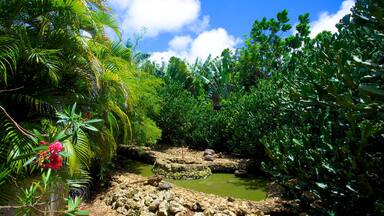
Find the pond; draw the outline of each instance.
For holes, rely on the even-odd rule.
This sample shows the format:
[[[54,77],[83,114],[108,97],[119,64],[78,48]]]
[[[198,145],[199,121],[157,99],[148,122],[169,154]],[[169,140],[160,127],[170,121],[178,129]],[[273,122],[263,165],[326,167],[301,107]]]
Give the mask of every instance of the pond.
[[[238,177],[233,174],[227,173],[214,173],[205,179],[189,180],[177,180],[167,179],[166,181],[170,182],[178,186],[197,191],[219,195],[219,196],[232,197],[249,200],[257,201],[264,200],[267,194],[267,185],[268,181],[262,178],[258,177]],[[130,161],[125,161],[125,165],[124,168],[133,173],[148,177],[153,175],[152,169],[152,165],[147,164],[135,161],[128,160]]]

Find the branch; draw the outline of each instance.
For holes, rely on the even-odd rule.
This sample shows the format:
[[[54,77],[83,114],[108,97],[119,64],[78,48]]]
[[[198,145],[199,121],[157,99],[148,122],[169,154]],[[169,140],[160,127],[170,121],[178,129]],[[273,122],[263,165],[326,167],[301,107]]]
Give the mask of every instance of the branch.
[[[23,86],[20,87],[11,89],[0,90],[0,93],[6,92],[10,92],[19,90],[25,87]]]
[[[7,117],[15,126],[23,135],[28,137],[28,138],[32,139],[34,138],[33,134],[19,125],[7,112],[2,106],[0,106],[0,110],[4,112],[4,113]]]

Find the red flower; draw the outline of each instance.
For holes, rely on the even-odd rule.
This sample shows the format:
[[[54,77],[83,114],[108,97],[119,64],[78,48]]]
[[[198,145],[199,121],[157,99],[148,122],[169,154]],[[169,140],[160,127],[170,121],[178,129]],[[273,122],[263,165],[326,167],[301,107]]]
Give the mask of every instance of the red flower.
[[[46,145],[47,143],[47,142],[43,140],[38,143],[41,145]]]
[[[62,143],[58,141],[55,142],[48,147],[50,148],[48,148],[52,155],[53,154],[57,154],[57,153],[62,151],[63,149]]]
[[[61,168],[62,166],[62,160],[60,156],[61,155],[56,154],[52,154],[50,158],[50,162],[45,166],[48,168],[52,168],[53,170],[57,170]]]

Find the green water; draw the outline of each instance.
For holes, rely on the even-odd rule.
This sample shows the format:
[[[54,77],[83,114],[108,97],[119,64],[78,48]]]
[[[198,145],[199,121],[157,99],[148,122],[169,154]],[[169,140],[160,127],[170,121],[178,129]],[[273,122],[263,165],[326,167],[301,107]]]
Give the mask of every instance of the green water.
[[[174,180],[168,179],[167,181],[184,188],[191,189],[197,191],[214,194],[226,197],[232,197],[244,199],[257,201],[262,200],[266,198],[266,186],[268,182],[264,179],[255,177],[251,177],[243,178],[237,177],[233,174],[223,173],[215,173],[205,179],[191,180]],[[150,165],[134,161],[127,161],[125,168],[129,171],[143,176],[148,177],[153,175],[152,169],[152,165]]]

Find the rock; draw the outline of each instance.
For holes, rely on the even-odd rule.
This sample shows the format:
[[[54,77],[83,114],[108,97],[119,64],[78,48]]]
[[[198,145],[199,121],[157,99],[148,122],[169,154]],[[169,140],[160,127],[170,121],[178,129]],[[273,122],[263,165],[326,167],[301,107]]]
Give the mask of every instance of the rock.
[[[148,206],[152,203],[153,199],[151,197],[147,196],[144,198],[144,203],[147,207]]]
[[[175,214],[181,212],[186,212],[187,209],[179,203],[175,202],[176,201],[171,201],[169,204],[169,210],[170,212]]]
[[[206,161],[214,161],[214,156],[212,155],[206,155],[202,158]]]
[[[145,185],[149,185],[157,187],[162,180],[164,178],[161,176],[154,176],[150,178],[149,178],[145,184]]]
[[[164,183],[160,183],[158,186],[159,189],[162,190],[168,190],[172,188],[173,187],[170,183],[166,182]]]
[[[248,172],[245,170],[236,170],[234,173],[234,175],[239,177],[243,177],[247,176]]]
[[[207,208],[206,210],[205,208],[204,215],[209,216],[214,216],[214,212],[215,213],[213,209],[211,208]]]
[[[235,200],[233,197],[229,197],[228,196],[227,201],[232,202],[236,201]]]
[[[204,151],[204,155],[202,156],[211,155],[213,156],[215,153],[216,152],[212,149],[205,149]]]
[[[157,213],[157,216],[168,216],[168,203],[166,201],[162,201],[159,205],[159,209]]]
[[[117,212],[123,215],[129,215],[129,213],[127,209],[123,207],[118,207],[116,210]]]
[[[165,191],[162,195],[162,196],[164,200],[169,202],[169,201],[173,200],[173,194],[169,191]]]
[[[192,215],[195,216],[205,216],[204,213],[200,212],[196,212]]]
[[[157,208],[158,210],[160,204],[160,200],[157,199],[153,201],[148,207],[149,211],[153,212],[157,211]]]
[[[117,209],[118,207],[116,203],[117,202],[113,202],[111,206],[112,209]]]
[[[192,210],[196,212],[202,212],[203,210],[202,205],[201,207],[200,203],[196,202],[198,203],[196,203],[192,206]]]
[[[226,215],[231,216],[235,216],[237,215],[233,212],[229,210],[225,210],[223,213]]]
[[[201,201],[200,204],[202,210],[204,210],[208,209],[211,205],[211,204],[205,201]]]

